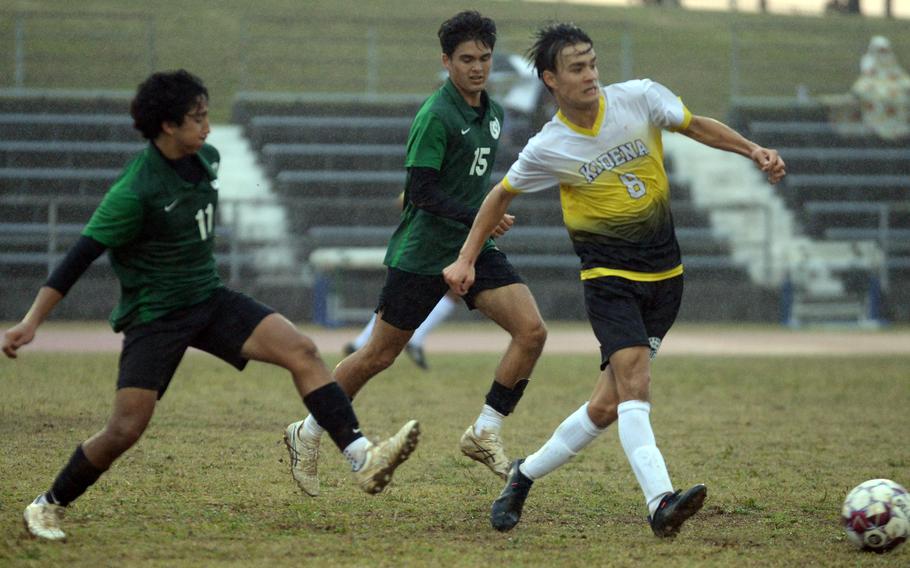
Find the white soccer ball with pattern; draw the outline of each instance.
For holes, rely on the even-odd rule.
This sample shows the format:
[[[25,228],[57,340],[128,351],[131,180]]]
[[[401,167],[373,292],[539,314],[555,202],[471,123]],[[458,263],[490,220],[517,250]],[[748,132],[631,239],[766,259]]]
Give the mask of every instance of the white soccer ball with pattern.
[[[910,495],[905,488],[893,481],[886,479],[871,479],[857,486],[848,493],[842,509],[842,522],[848,539],[860,549],[882,553],[892,550],[910,537]]]

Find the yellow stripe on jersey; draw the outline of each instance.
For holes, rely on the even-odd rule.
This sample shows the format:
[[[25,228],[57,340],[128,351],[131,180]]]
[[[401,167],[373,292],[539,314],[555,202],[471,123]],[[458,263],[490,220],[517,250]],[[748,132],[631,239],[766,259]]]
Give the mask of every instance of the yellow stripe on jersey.
[[[590,129],[577,125],[571,121],[559,110],[556,115],[564,124],[577,133],[588,136],[597,136],[599,132],[605,116],[605,98],[602,91],[601,93],[598,111],[594,125]]]
[[[683,108],[684,116],[682,123],[678,127],[670,129],[671,131],[676,132],[680,132],[686,130],[690,124],[692,119],[692,115],[688,108],[682,103]]]
[[[521,193],[521,190],[516,188],[509,182],[507,177],[504,177],[500,182],[504,190],[511,193]]]
[[[648,273],[599,267],[582,270],[580,274],[581,280],[586,280],[603,277],[612,276],[621,277],[629,280],[643,282],[654,282],[669,279],[683,274],[683,266],[681,264],[674,268],[660,273]]]

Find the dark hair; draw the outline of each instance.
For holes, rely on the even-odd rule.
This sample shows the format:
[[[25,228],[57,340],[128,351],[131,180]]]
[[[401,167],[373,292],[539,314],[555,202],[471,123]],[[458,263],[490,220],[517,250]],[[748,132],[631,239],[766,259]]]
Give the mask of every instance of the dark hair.
[[[527,53],[527,58],[532,61],[537,72],[538,77],[542,78],[544,71],[556,72],[556,67],[559,54],[565,47],[581,43],[587,43],[593,47],[593,43],[589,36],[579,27],[573,23],[550,23],[539,29],[535,34],[535,42]]]
[[[143,137],[149,140],[155,139],[162,131],[162,122],[172,122],[178,126],[182,124],[186,114],[194,110],[202,99],[208,99],[208,92],[201,79],[185,70],[181,69],[173,72],[158,72],[153,74],[140,84],[130,106],[130,114],[134,121],[134,127],[141,132]]]
[[[472,40],[478,41],[492,50],[495,46],[496,38],[496,26],[492,19],[482,16],[478,11],[463,11],[442,23],[438,31],[438,35],[443,53],[450,57],[461,43]]]

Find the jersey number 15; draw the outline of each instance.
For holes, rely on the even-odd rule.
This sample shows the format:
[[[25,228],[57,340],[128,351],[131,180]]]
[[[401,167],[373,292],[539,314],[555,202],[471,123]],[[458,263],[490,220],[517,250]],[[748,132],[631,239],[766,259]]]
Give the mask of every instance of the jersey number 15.
[[[490,148],[486,147],[480,147],[475,149],[473,161],[469,170],[469,175],[481,176],[486,172],[488,165],[487,157],[490,153]]]

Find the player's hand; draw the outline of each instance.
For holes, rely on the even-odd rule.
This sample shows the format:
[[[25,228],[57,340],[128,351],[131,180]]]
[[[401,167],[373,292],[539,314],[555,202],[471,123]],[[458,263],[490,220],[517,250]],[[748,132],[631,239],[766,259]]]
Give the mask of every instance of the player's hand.
[[[491,237],[497,238],[502,236],[514,225],[515,216],[505,213],[499,223],[494,229],[491,233]]]
[[[34,339],[35,333],[35,327],[25,322],[20,323],[6,331],[3,336],[2,346],[2,350],[5,355],[10,358],[16,358],[18,348],[29,343]]]
[[[463,259],[459,258],[443,270],[443,275],[446,282],[453,292],[463,296],[470,289],[474,282],[475,278],[475,269],[473,263]]]
[[[768,181],[772,184],[778,183],[786,174],[786,167],[785,163],[776,150],[761,147],[757,147],[751,154],[751,158],[761,170],[766,174]]]

